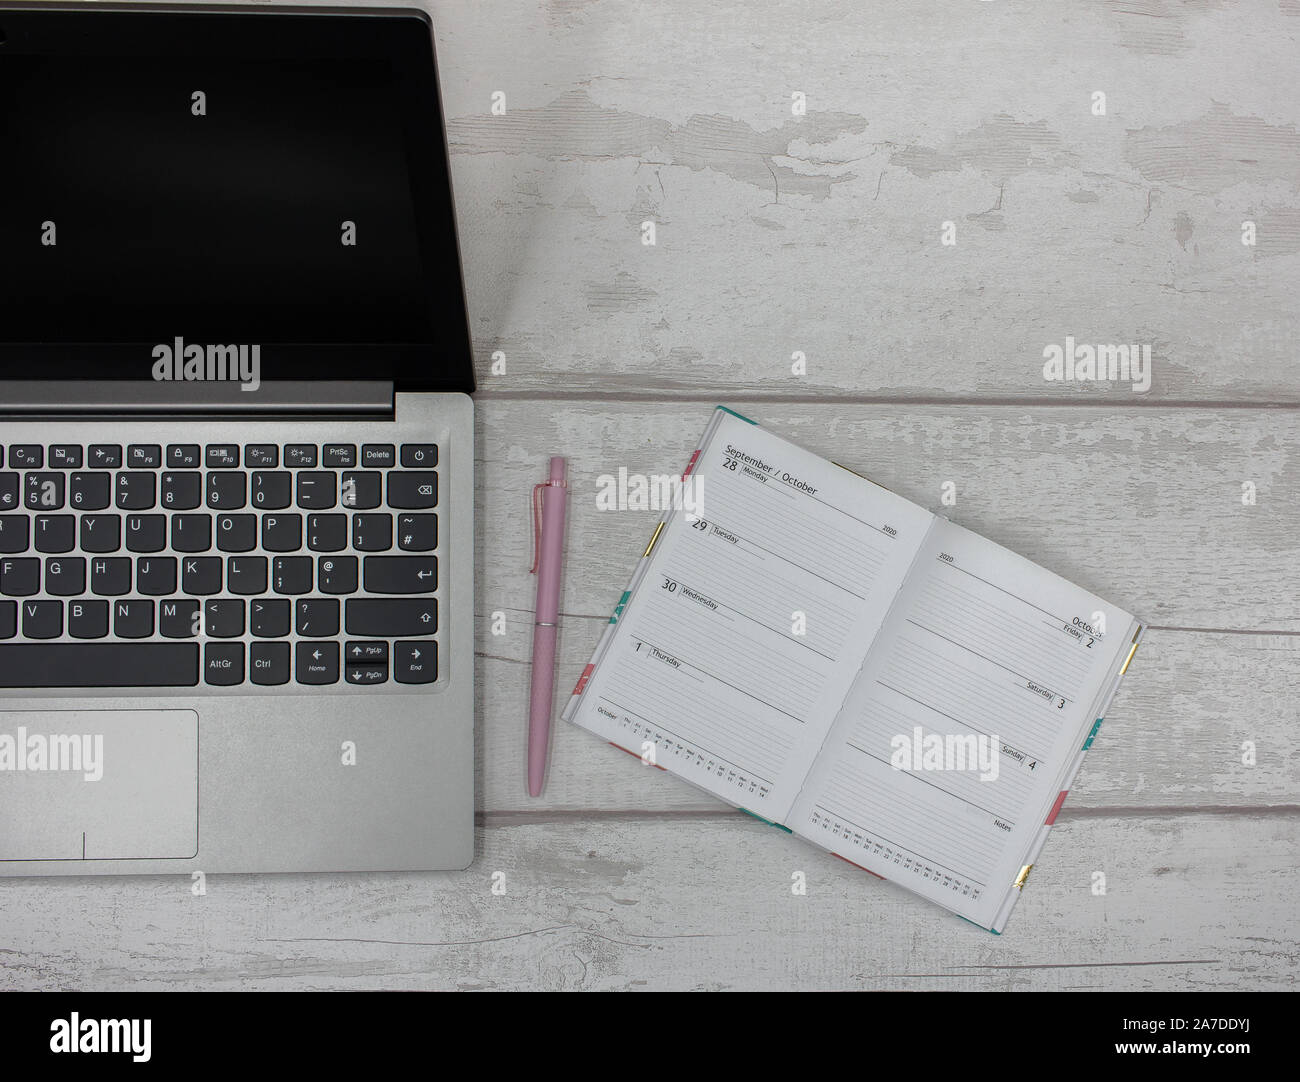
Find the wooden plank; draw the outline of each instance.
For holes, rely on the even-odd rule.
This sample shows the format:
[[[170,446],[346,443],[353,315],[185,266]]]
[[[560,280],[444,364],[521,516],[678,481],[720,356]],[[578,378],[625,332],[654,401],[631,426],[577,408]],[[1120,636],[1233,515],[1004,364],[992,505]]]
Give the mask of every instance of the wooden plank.
[[[1300,886],[1300,842],[1294,814],[1063,819],[1004,934],[998,938],[799,841],[738,814],[725,817],[490,822],[480,833],[480,858],[468,872],[424,875],[212,877],[204,897],[192,897],[188,876],[114,880],[1,880],[0,987],[109,989],[536,988],[569,989],[724,988],[874,988],[1000,990],[1127,989],[1286,989],[1296,981],[1295,893]],[[807,894],[790,893],[795,871],[806,875]],[[1106,874],[1106,895],[1092,894],[1095,871]],[[502,873],[505,894],[491,893],[495,873]]]
[[[1300,806],[1300,745],[1295,704],[1300,701],[1300,637],[1153,631],[1143,643],[1065,805],[1066,810],[1255,807]],[[556,719],[547,787],[540,800],[526,796],[524,750],[530,674],[528,634],[522,630],[500,639],[483,634],[488,621],[480,621],[478,754],[481,764],[480,807],[489,812],[572,810],[717,811],[727,806],[682,780],[645,765],[582,730]],[[574,620],[563,630],[557,707],[578,677],[601,630],[599,622]],[[1254,766],[1244,765],[1244,742],[1254,744]]]
[[[837,394],[863,400],[1006,399],[1094,405],[1200,401],[1300,405],[1290,358],[1300,327],[1295,297],[1300,280],[1300,100],[1292,80],[1260,80],[1259,71],[1300,71],[1300,21],[1272,5],[1224,9],[1158,4],[1038,5],[1030,26],[1008,5],[820,4],[815,11],[737,1],[667,7],[648,22],[631,0],[526,18],[500,3],[435,6],[479,374],[484,394],[546,392],[771,397]],[[1154,378],[1145,396],[1120,383],[1046,382],[1043,349],[1075,342],[1150,345]],[[806,115],[792,116],[792,93],[805,94]],[[790,372],[795,351],[807,357],[806,376]],[[655,223],[655,245],[642,244],[644,222]],[[940,242],[945,221],[955,225],[955,245]],[[1094,115],[1094,92],[1106,94],[1105,115]],[[491,113],[496,92],[505,93],[505,114]],[[491,371],[494,352],[505,354],[505,373]],[[1257,242],[1241,242],[1249,220]]]
[[[1300,414],[1251,410],[1148,409],[1119,410],[854,406],[839,403],[758,405],[731,399],[728,404],[786,436],[1122,605],[1156,626],[1299,632],[1300,565],[1295,510],[1300,504]],[[620,469],[647,476],[680,474],[711,415],[709,406],[655,403],[487,402],[478,403],[479,527],[487,546],[480,561],[478,610],[526,613],[531,606],[529,497],[548,455],[564,452],[571,459],[571,504],[563,611],[601,618],[609,614],[659,516],[649,511],[599,511],[596,501],[604,477],[616,480]],[[1255,485],[1255,505],[1242,505],[1244,482]],[[941,503],[945,481],[954,484],[955,506]]]

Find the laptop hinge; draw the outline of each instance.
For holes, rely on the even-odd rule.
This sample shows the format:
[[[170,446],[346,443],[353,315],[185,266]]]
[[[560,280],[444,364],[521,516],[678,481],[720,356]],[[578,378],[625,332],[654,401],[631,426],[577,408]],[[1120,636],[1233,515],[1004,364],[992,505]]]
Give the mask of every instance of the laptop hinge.
[[[239,383],[217,382],[91,381],[15,381],[0,382],[0,415],[116,415],[147,416],[204,415],[297,416],[351,414],[391,417],[394,411],[394,386],[389,381],[265,381],[253,391],[244,391]]]

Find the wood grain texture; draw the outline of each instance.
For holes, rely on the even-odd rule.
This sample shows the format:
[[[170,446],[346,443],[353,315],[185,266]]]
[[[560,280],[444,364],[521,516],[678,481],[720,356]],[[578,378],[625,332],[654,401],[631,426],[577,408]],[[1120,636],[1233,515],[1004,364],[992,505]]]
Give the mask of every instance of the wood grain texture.
[[[1035,407],[920,407],[761,403],[726,398],[725,403],[783,435],[1029,558],[1158,626],[1300,632],[1300,537],[1296,530],[1300,493],[1300,417],[1287,411],[1189,409],[1095,410]],[[565,612],[607,618],[659,516],[651,511],[597,511],[601,476],[680,474],[713,412],[706,404],[544,401],[502,403],[489,398],[478,403],[479,516],[486,545],[480,561],[479,610],[488,611],[531,605],[528,502],[538,463],[562,448],[573,460]],[[956,506],[940,503],[944,481],[955,484]],[[1245,481],[1255,483],[1256,504],[1242,505]]]
[[[434,6],[483,389],[514,394],[563,387],[589,394],[805,396],[833,393],[862,400],[999,398],[1100,405],[1194,401],[1300,404],[1291,358],[1300,329],[1300,21],[1275,4],[1002,4],[796,4],[735,0],[703,6],[683,0],[644,8],[624,0],[538,7],[496,2]],[[1043,349],[1072,335],[1078,342],[1149,344],[1155,376],[1145,396],[1117,384],[1046,383]],[[491,375],[488,357],[502,350],[508,371]],[[807,355],[807,375],[791,375],[793,352]],[[806,115],[792,116],[792,93],[806,95]],[[940,244],[943,222],[956,226],[956,245]],[[655,246],[642,244],[642,222],[655,223]],[[1255,222],[1256,244],[1242,244],[1244,222]],[[1105,116],[1093,115],[1094,92],[1105,93]],[[505,94],[505,113],[491,113],[495,93]]]
[[[530,988],[575,989],[877,988],[982,990],[1288,988],[1295,980],[1298,948],[1293,906],[1269,902],[1295,896],[1300,858],[1293,820],[1268,814],[1062,820],[1004,933],[992,935],[779,831],[732,812],[724,818],[680,816],[665,820],[597,816],[583,821],[492,822],[480,832],[481,859],[465,873],[416,875],[212,877],[205,897],[192,897],[187,879],[0,881],[5,987],[115,989]],[[807,895],[790,893],[795,871],[806,874]],[[1096,871],[1106,875],[1106,895],[1091,893]],[[505,895],[490,892],[495,872],[504,873]]]

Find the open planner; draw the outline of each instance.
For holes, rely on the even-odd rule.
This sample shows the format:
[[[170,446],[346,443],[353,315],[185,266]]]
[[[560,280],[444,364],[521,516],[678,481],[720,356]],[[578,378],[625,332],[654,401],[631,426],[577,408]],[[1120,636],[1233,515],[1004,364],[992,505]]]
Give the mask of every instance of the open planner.
[[[1001,931],[1142,634],[1134,616],[1003,548],[719,406],[682,478],[691,496],[661,521],[563,715],[612,743],[875,874],[892,880],[993,932]]]

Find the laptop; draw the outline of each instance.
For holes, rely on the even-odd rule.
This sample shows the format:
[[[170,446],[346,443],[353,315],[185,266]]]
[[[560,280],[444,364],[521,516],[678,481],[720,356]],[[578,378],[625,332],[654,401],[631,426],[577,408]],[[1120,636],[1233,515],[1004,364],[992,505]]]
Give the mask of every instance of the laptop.
[[[473,858],[473,366],[430,19],[417,9],[181,8],[0,4],[0,632],[0,876],[452,869]]]

